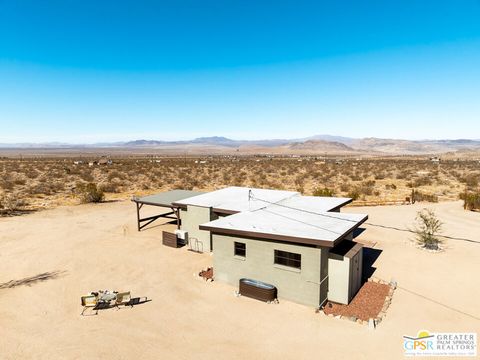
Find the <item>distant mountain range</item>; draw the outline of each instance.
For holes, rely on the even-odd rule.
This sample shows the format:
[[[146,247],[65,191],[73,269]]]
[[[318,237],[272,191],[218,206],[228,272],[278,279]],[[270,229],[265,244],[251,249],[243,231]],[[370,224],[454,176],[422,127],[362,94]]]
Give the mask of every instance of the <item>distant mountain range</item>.
[[[171,152],[179,151],[222,153],[235,151],[245,153],[300,153],[313,154],[318,153],[353,154],[357,153],[394,154],[404,154],[408,155],[421,154],[435,154],[462,151],[480,151],[480,140],[463,139],[449,140],[410,140],[373,138],[355,138],[327,135],[316,135],[310,137],[295,139],[236,140],[218,136],[197,138],[192,140],[176,141],[148,140],[138,140],[121,142],[86,144],[72,144],[55,142],[49,143],[32,143],[0,144],[0,148],[7,149],[89,149],[100,148],[105,149],[112,148],[165,150]]]

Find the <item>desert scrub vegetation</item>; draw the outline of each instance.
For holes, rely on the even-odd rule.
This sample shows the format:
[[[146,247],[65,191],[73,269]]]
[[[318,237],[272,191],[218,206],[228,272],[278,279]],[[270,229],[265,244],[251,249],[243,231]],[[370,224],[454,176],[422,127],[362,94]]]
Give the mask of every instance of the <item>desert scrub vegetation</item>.
[[[79,198],[82,203],[98,203],[103,201],[105,197],[104,192],[94,183],[78,183],[76,187],[76,191]]]
[[[480,189],[469,189],[471,190],[467,190],[463,193],[459,195],[460,199],[464,201],[464,209],[467,210],[480,210]]]
[[[26,206],[28,203],[23,198],[18,196],[18,194],[14,195],[14,194],[5,194],[0,197],[0,215],[9,215],[24,211]]]
[[[334,192],[332,189],[326,188],[315,188],[313,192],[313,196],[326,197],[332,197],[334,196]]]
[[[114,156],[112,164],[88,166],[99,157],[85,155],[77,157],[69,156],[64,158],[56,157],[37,157],[19,159],[7,158],[0,159],[0,194],[15,194],[28,201],[30,206],[44,207],[50,204],[72,203],[78,200],[77,183],[94,183],[107,198],[120,198],[127,199],[132,196],[175,189],[187,189],[208,191],[232,185],[262,188],[274,188],[300,192],[306,195],[326,196],[331,193],[335,196],[346,196],[358,201],[399,201],[411,196],[412,188],[416,193],[416,201],[458,200],[467,185],[472,189],[480,182],[480,164],[476,161],[442,161],[440,166],[427,160],[406,157],[397,159],[383,158],[360,159],[324,157],[307,156],[302,158],[262,156],[137,156]]]
[[[418,190],[413,189],[412,192],[412,196],[411,198],[413,203],[418,202],[431,202],[435,203],[438,202],[438,196],[434,194],[430,194],[424,193]]]
[[[440,245],[443,241],[443,239],[439,237],[442,229],[442,223],[437,217],[434,211],[430,209],[425,208],[418,212],[416,218],[417,223],[414,229],[416,236],[416,240],[417,244],[426,249],[431,250],[440,250]]]

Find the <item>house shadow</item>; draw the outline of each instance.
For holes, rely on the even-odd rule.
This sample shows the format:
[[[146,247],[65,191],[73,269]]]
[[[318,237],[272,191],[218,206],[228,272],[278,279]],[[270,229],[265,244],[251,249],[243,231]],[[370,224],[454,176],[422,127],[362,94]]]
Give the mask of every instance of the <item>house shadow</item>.
[[[61,271],[55,270],[57,271],[47,272],[42,273],[32,276],[17,280],[11,280],[7,282],[0,284],[0,289],[7,289],[14,288],[20,286],[31,286],[37,283],[55,279],[65,275],[67,271]]]
[[[373,265],[378,258],[381,254],[383,250],[367,247],[363,247],[363,262],[362,277],[363,281],[367,281],[374,273],[377,269]]]
[[[367,228],[359,228],[361,227],[354,229],[353,233],[353,237],[354,239],[363,233],[366,229]]]

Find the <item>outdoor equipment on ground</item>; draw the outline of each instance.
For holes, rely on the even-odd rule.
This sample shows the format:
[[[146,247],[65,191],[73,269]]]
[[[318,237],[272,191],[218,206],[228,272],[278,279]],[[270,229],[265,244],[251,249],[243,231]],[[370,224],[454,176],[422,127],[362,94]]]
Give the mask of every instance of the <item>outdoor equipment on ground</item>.
[[[136,298],[132,299],[130,292],[121,292],[106,290],[100,290],[97,292],[92,292],[88,295],[81,296],[81,304],[84,308],[81,314],[83,316],[86,309],[90,308],[96,312],[92,315],[98,315],[98,310],[102,309],[106,309],[114,307],[119,308],[119,306],[131,306],[139,304],[148,301],[146,297],[142,298]]]

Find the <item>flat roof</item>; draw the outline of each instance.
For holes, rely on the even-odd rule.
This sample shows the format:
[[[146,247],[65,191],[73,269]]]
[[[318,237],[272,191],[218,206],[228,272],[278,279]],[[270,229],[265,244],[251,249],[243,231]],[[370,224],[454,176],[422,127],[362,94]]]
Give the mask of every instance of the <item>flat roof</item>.
[[[273,204],[253,211],[246,211],[200,225],[200,229],[222,234],[268,239],[322,246],[332,247],[352,231],[369,218],[367,214],[352,214],[329,212],[312,212],[283,206],[279,204]]]
[[[299,194],[298,192],[277,190],[264,189],[241,187],[229,187],[218,190],[174,202],[178,205],[188,205],[204,207],[211,207],[215,211],[229,213],[229,214],[258,209],[266,206],[270,203],[275,203],[288,198]],[[249,194],[253,195],[251,198]]]
[[[305,210],[303,211],[320,212],[325,211],[325,212],[334,210],[352,202],[352,198],[334,197],[324,197],[310,196],[296,195],[298,196],[293,196],[278,202],[278,204],[286,207],[290,207]]]
[[[143,204],[165,207],[177,207],[172,204],[176,202],[190,197],[194,197],[199,195],[204,194],[204,192],[184,190],[173,190],[169,191],[137,198],[134,198],[133,201]]]

